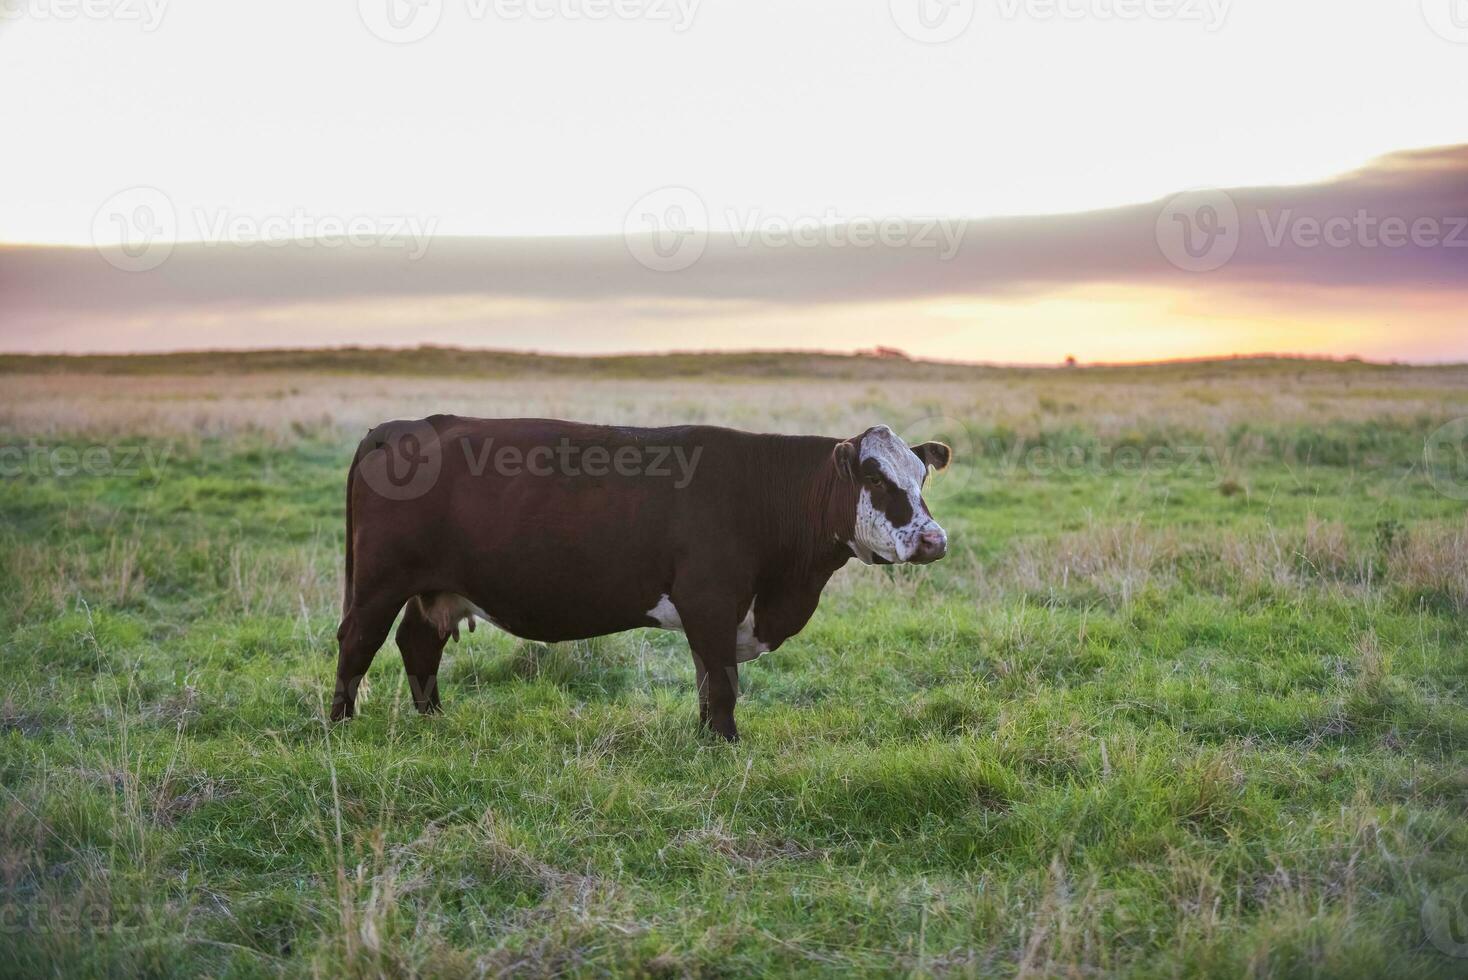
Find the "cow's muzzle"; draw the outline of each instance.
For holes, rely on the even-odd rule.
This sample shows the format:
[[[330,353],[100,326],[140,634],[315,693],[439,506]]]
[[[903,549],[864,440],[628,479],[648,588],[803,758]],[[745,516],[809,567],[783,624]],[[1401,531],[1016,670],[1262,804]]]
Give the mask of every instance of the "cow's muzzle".
[[[909,562],[919,564],[924,564],[936,561],[944,557],[947,549],[947,540],[946,533],[936,526],[925,531],[919,536],[917,545]]]

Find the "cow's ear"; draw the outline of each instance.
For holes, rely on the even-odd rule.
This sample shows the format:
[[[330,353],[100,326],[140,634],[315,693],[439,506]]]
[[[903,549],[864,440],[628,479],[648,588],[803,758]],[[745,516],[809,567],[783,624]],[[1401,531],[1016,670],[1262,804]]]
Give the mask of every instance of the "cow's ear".
[[[833,450],[833,458],[837,474],[852,482],[856,482],[856,470],[857,448],[855,444],[849,440],[838,443]]]
[[[952,452],[949,446],[940,442],[929,442],[913,447],[913,451],[924,465],[939,471],[943,470],[948,466],[952,456]]]

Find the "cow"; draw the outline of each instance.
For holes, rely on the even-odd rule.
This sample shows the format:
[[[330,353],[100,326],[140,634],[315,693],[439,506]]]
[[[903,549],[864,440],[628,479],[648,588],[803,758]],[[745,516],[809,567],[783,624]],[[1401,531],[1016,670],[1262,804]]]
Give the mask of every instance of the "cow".
[[[910,447],[891,428],[879,424],[850,439],[762,434],[698,425],[640,429],[543,419],[480,419],[441,415],[379,424],[358,445],[347,478],[345,588],[331,720],[351,718],[358,686],[401,610],[403,615],[395,636],[417,709],[426,714],[441,710],[437,675],[443,649],[464,622],[486,621],[517,637],[546,643],[581,639],[649,626],[684,632],[695,664],[701,726],[734,741],[739,665],[776,649],[806,626],[831,575],[853,558],[869,564],[929,563],[944,557],[949,541],[921,496],[929,472],[947,467],[952,450],[937,441]]]

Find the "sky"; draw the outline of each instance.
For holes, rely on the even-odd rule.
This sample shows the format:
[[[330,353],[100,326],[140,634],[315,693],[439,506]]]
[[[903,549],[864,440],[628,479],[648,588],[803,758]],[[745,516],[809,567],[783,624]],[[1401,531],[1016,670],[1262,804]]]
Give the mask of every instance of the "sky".
[[[5,350],[117,350],[436,342],[577,352],[767,346],[848,349],[884,344],[935,357],[1035,363],[1281,351],[1421,360],[1467,360],[1468,247],[1456,246],[1455,219],[1468,214],[1468,113],[1468,0],[1416,0],[1387,4],[1262,0],[348,0],[326,4],[201,0],[0,0],[0,128],[6,151],[0,202],[0,347]],[[1405,244],[1381,243],[1381,224],[1407,222]],[[1336,223],[1333,241],[1312,243],[1310,220]]]

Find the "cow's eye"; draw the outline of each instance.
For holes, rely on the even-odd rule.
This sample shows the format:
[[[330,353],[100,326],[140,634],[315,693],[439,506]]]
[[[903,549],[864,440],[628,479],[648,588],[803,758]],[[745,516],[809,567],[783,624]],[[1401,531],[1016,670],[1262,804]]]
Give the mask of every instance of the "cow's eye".
[[[880,489],[883,485],[883,481],[881,477],[876,475],[869,475],[865,477],[865,481],[868,486],[875,489]]]

